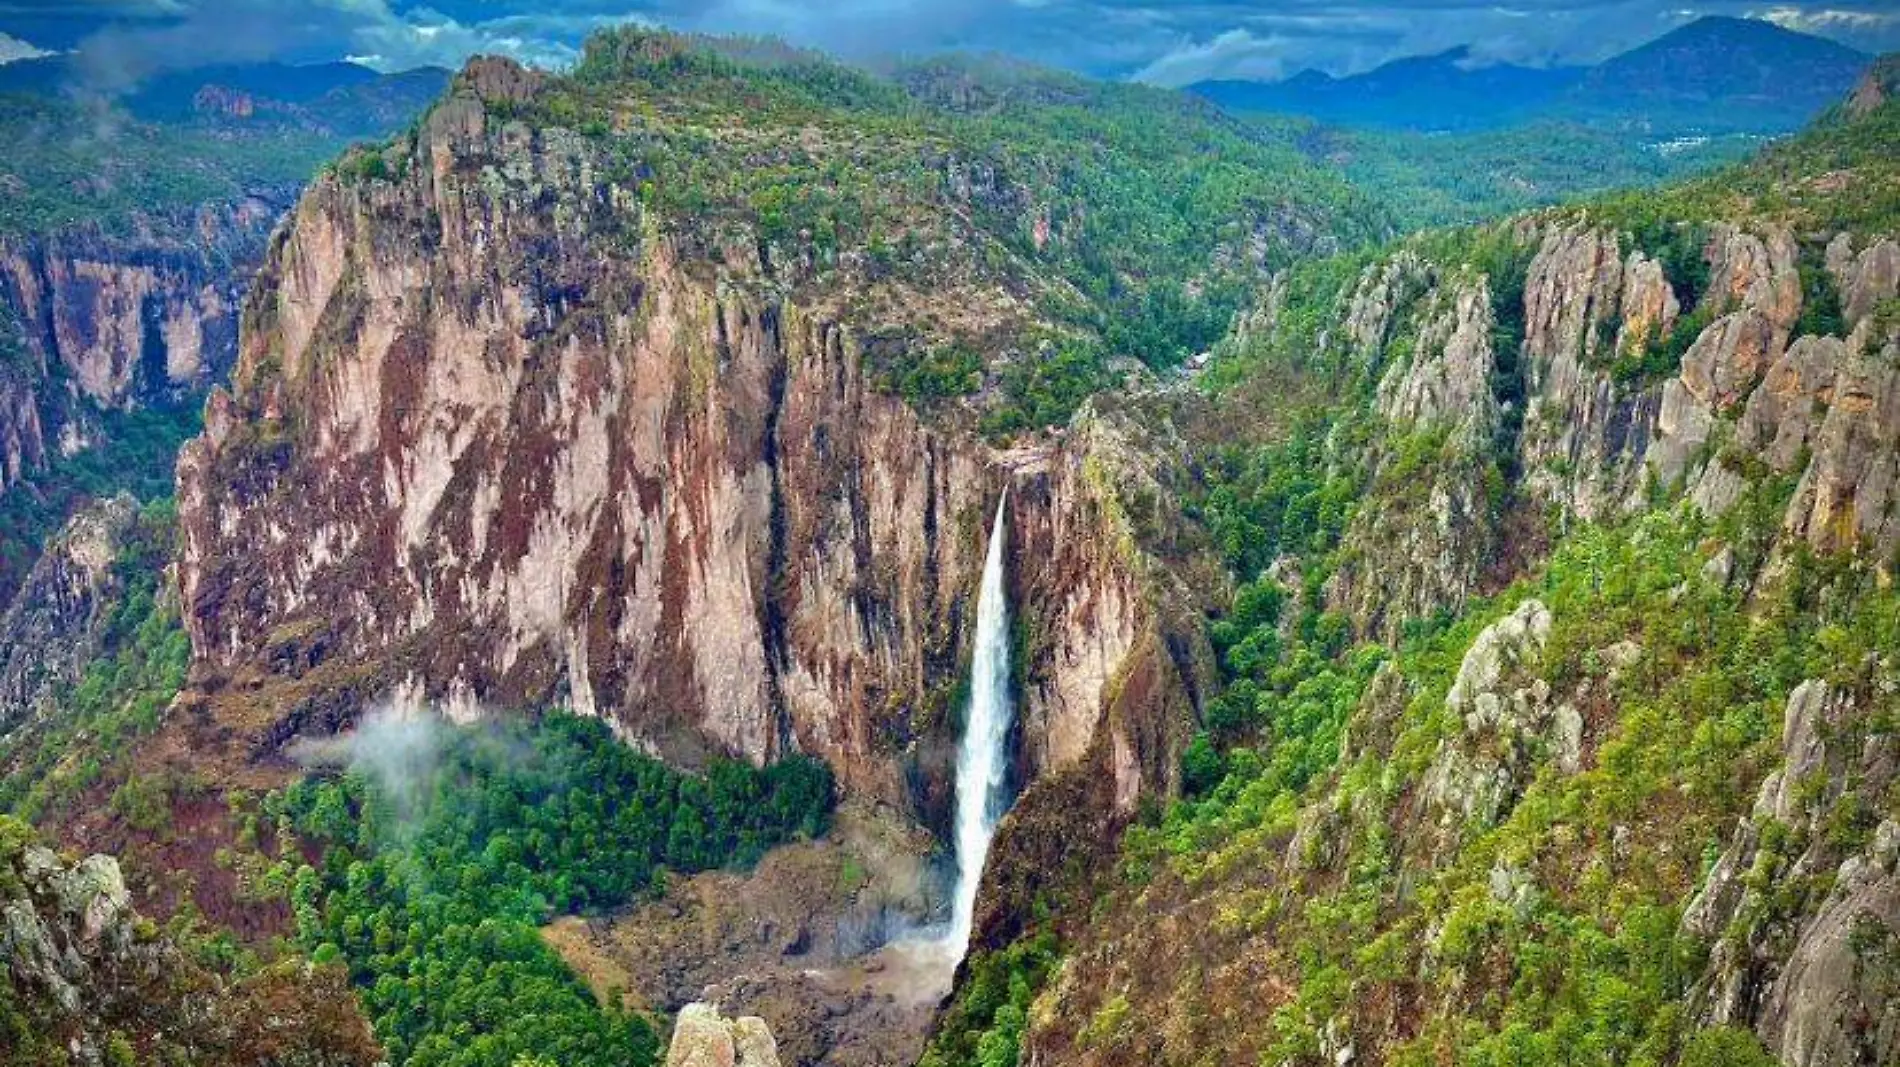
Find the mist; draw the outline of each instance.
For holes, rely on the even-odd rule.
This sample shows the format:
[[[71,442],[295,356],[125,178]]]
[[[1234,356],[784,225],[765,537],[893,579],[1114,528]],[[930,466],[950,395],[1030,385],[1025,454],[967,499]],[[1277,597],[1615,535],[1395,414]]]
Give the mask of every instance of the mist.
[[[436,711],[392,700],[373,706],[350,731],[330,737],[297,739],[286,750],[286,755],[308,770],[350,771],[368,777],[390,802],[401,825],[414,824],[433,791],[451,724]]]

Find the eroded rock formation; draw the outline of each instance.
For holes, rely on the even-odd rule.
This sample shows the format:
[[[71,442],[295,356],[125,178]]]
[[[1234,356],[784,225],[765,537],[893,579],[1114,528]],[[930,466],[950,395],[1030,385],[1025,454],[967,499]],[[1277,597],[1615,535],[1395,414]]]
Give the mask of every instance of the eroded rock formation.
[[[1900,383],[1893,368],[1900,335],[1875,310],[1900,292],[1900,243],[1839,233],[1825,244],[1825,269],[1839,301],[1842,336],[1800,333],[1804,302],[1797,244],[1786,230],[1713,226],[1702,251],[1709,278],[1692,323],[1663,267],[1614,232],[1574,221],[1520,224],[1519,239],[1535,250],[1523,283],[1521,347],[1514,353],[1495,353],[1497,281],[1404,253],[1367,270],[1340,312],[1339,342],[1380,373],[1377,409],[1391,430],[1365,460],[1382,506],[1360,512],[1328,597],[1364,634],[1393,641],[1405,621],[1458,610],[1481,589],[1510,511],[1551,517],[1558,525],[1628,516],[1649,506],[1652,487],[1687,490],[1707,514],[1718,515],[1733,505],[1745,482],[1736,465],[1760,462],[1799,481],[1785,521],[1789,530],[1819,549],[1861,548],[1877,559],[1891,556],[1900,541],[1894,484],[1900,461]],[[1674,340],[1682,352],[1675,373],[1646,379],[1616,366]],[[1429,445],[1424,481],[1393,478],[1405,445],[1422,452]]]
[[[1753,811],[1742,823],[1683,915],[1684,928],[1714,943],[1711,959],[1697,991],[1695,1008],[1715,1023],[1754,1025],[1783,1062],[1801,1067],[1829,1064],[1889,1062],[1900,1055],[1900,1008],[1893,999],[1893,982],[1900,973],[1900,823],[1884,818],[1863,843],[1847,843],[1828,823],[1844,810],[1877,811],[1900,771],[1900,748],[1891,732],[1869,720],[1867,707],[1893,699],[1875,682],[1843,689],[1812,679],[1789,695],[1782,730],[1783,765],[1762,784]]]

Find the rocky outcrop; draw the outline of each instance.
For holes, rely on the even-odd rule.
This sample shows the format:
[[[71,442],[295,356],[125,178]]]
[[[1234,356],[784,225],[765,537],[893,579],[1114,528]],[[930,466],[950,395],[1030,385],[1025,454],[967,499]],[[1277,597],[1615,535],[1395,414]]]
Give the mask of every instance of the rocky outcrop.
[[[1429,282],[1427,266],[1418,256],[1401,251],[1387,261],[1367,270],[1361,277],[1351,296],[1340,323],[1342,340],[1361,362],[1377,364],[1401,313]]]
[[[98,854],[69,869],[54,852],[32,845],[18,855],[16,875],[25,898],[10,901],[6,907],[5,954],[11,980],[43,994],[67,1013],[79,1013],[85,988],[92,983],[92,960],[130,955],[134,945],[130,896],[116,861]]]
[[[1489,381],[1496,362],[1492,347],[1493,314],[1486,278],[1449,278],[1443,286],[1431,288],[1415,312],[1415,330],[1408,348],[1387,365],[1378,390],[1377,409],[1382,417],[1397,424],[1448,424],[1476,441],[1488,441],[1498,419],[1497,402]]]
[[[0,486],[10,486],[44,463],[48,444],[44,425],[41,419],[38,386],[41,379],[36,366],[27,363],[10,360],[0,363]]]
[[[76,682],[101,649],[109,613],[120,601],[124,584],[114,569],[135,526],[139,508],[130,497],[99,502],[74,517],[48,545],[0,623],[0,738],[13,734],[25,721],[57,712],[57,698]]]
[[[1837,1063],[1888,1062],[1900,1055],[1900,1008],[1893,993],[1900,976],[1900,823],[1889,820],[1882,823],[1868,852],[1848,858],[1837,870],[1835,885],[1803,930],[1769,996],[1758,1027],[1785,1064],[1806,1067]]]
[[[102,854],[73,862],[36,843],[24,824],[0,815],[0,976],[13,1030],[0,1058],[6,1064],[50,1063],[181,1062],[229,1067],[266,1064],[303,1067],[366,1067],[382,1059],[341,971],[291,963],[233,983],[209,971],[162,936],[156,925],[136,913],[117,860]]]
[[[1796,248],[1785,230],[1759,236],[1731,227],[1716,227],[1707,246],[1712,281],[1697,308],[1713,318],[1687,347],[1678,373],[1614,403],[1622,429],[1579,448],[1576,438],[1553,453],[1552,425],[1590,421],[1599,405],[1577,402],[1580,394],[1555,387],[1534,392],[1520,460],[1527,471],[1565,470],[1565,481],[1534,473],[1531,480],[1578,517],[1625,514],[1644,506],[1643,488],[1651,477],[1664,486],[1687,486],[1700,507],[1713,514],[1726,509],[1743,487],[1734,470],[1738,454],[1721,455],[1717,446],[1732,441],[1742,452],[1800,480],[1786,520],[1789,529],[1819,549],[1865,548],[1877,558],[1890,556],[1900,539],[1892,498],[1900,402],[1892,369],[1897,327],[1872,313],[1900,284],[1900,253],[1890,239],[1875,240],[1855,255],[1853,237],[1837,236],[1828,246],[1826,260],[1841,297],[1848,337],[1795,336],[1803,305]],[[1551,282],[1534,264],[1527,305],[1534,325],[1538,318],[1536,294]],[[1533,328],[1525,347],[1534,368],[1551,347]],[[1643,314],[1625,291],[1622,334],[1626,339]],[[1607,375],[1598,371],[1594,396],[1618,395]],[[1547,387],[1575,370],[1560,357]],[[1547,237],[1540,261],[1550,258],[1554,248]],[[1626,276],[1644,267],[1638,256]],[[1567,329],[1557,350],[1568,351]]]
[[[1603,368],[1612,360],[1611,346],[1620,331],[1619,301],[1626,288],[1625,260],[1616,236],[1580,226],[1557,226],[1540,239],[1524,286],[1524,339],[1520,365],[1524,376],[1525,416],[1518,450],[1527,494],[1586,520],[1615,512],[1632,490],[1656,415],[1657,398],[1622,388]],[[1631,323],[1630,334],[1648,333]]]
[[[1880,811],[1883,797],[1900,776],[1900,743],[1865,710],[1893,698],[1878,682],[1859,692],[1814,680],[1801,684],[1787,700],[1782,736],[1782,767],[1762,783],[1752,814],[1744,820],[1683,915],[1683,927],[1715,944],[1693,1004],[1712,1023],[1752,1026],[1783,1062],[1801,1067],[1846,1063],[1885,1063],[1900,1055],[1900,1011],[1892,994],[1900,974],[1900,824],[1886,818],[1857,842],[1842,833],[1842,811]]]
[[[1882,560],[1900,546],[1900,512],[1893,488],[1900,466],[1900,402],[1894,369],[1900,324],[1876,312],[1900,293],[1900,243],[1840,233],[1825,243],[1824,270],[1840,301],[1841,336],[1803,335],[1802,252],[1788,230],[1713,226],[1702,249],[1709,281],[1687,308],[1662,261],[1624,248],[1629,239],[1575,217],[1519,227],[1514,238],[1534,250],[1524,280],[1522,337],[1515,351],[1496,352],[1501,314],[1485,296],[1491,281],[1402,252],[1368,269],[1339,307],[1336,329],[1321,338],[1379,374],[1375,407],[1388,428],[1356,462],[1372,471],[1367,497],[1347,533],[1327,603],[1351,617],[1359,633],[1394,642],[1406,621],[1459,610],[1484,584],[1499,552],[1524,551],[1525,531],[1505,532],[1513,513],[1557,525],[1624,517],[1650,506],[1652,489],[1683,490],[1709,515],[1725,512],[1750,484],[1742,470],[1757,462],[1798,482],[1786,527],[1818,549],[1861,549]],[[1682,353],[1672,374],[1641,369],[1664,344]],[[1248,322],[1256,333],[1275,328],[1270,315]]]
[[[1844,233],[1835,236],[1827,246],[1825,254],[1826,268],[1839,295],[1844,324],[1849,331],[1859,328],[1883,301],[1892,300],[1900,290],[1900,243],[1891,237],[1874,238],[1856,253],[1854,236]]]
[[[1663,268],[1639,251],[1620,256],[1621,240],[1612,233],[1574,224],[1556,227],[1543,236],[1526,281],[1524,354],[1526,419],[1518,456],[1531,495],[1581,519],[1599,519],[1625,514],[1644,505],[1644,488],[1652,475],[1671,485],[1690,472],[1718,417],[1733,410],[1785,348],[1802,306],[1793,239],[1783,230],[1763,238],[1731,227],[1715,227],[1704,247],[1711,277],[1695,308],[1713,319],[1688,345],[1677,375],[1655,382],[1619,380],[1611,365],[1669,341],[1689,308],[1682,308]]]
[[[1492,386],[1497,363],[1492,341],[1494,324],[1488,279],[1460,274],[1443,278],[1414,264],[1409,285],[1392,280],[1392,269],[1368,274],[1349,308],[1344,330],[1352,345],[1374,352],[1376,366],[1382,364],[1375,408],[1392,429],[1392,439],[1371,457],[1373,495],[1383,503],[1362,513],[1348,533],[1341,564],[1328,589],[1328,602],[1354,619],[1360,632],[1395,641],[1404,621],[1461,605],[1476,591],[1485,562],[1494,546],[1496,500],[1487,499],[1487,468],[1504,413]]]
[[[1420,786],[1427,810],[1438,815],[1444,835],[1454,834],[1467,823],[1482,827],[1492,826],[1541,767],[1550,763],[1566,774],[1580,769],[1584,721],[1574,701],[1554,695],[1548,682],[1539,676],[1553,617],[1544,603],[1530,598],[1509,615],[1481,631],[1466,652],[1445,705],[1463,726],[1460,734],[1442,744]]]
[[[716,1004],[694,1003],[682,1008],[675,1021],[675,1028],[666,1059],[666,1067],[779,1067],[780,1062],[771,1032],[762,1019],[751,1016],[728,1019],[720,1015]]]

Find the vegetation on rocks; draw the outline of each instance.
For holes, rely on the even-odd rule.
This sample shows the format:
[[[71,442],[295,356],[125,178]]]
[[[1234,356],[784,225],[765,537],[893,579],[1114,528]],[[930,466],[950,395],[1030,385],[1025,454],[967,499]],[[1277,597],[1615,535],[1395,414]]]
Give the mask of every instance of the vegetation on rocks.
[[[1119,882],[1097,901],[1061,901],[1022,938],[979,955],[947,1016],[955,1062],[1194,1063],[1215,1047],[1230,1059],[1278,1064],[1771,1064],[1798,1047],[1812,1064],[1880,1054],[1897,966],[1877,896],[1849,897],[1847,886],[1891,886],[1895,783],[1876,754],[1891,750],[1900,617],[1886,548],[1800,531],[1818,461],[1809,453],[1763,459],[1731,401],[1683,481],[1620,472],[1590,451],[1628,447],[1557,404],[1618,403],[1637,420],[1666,384],[1689,379],[1688,352],[1726,314],[1784,315],[1800,344],[1848,334],[1844,266],[1827,246],[1845,228],[1856,251],[1892,234],[1891,102],[1853,120],[1833,119],[1723,176],[1639,197],[1614,197],[1481,229],[1418,233],[1380,252],[1300,264],[1282,274],[1203,377],[1220,431],[1191,460],[1199,489],[1188,498],[1235,580],[1232,606],[1208,620],[1223,679],[1182,758],[1182,798],[1131,826],[1121,843]],[[1800,305],[1745,305],[1749,275],[1712,294],[1717,259],[1781,224],[1796,226]],[[1504,558],[1473,562],[1470,583],[1420,598],[1400,627],[1368,628],[1341,582],[1384,573],[1409,597],[1470,542]],[[1671,328],[1617,351],[1625,259],[1656,263],[1681,313]],[[1447,339],[1444,295],[1482,284],[1484,338]],[[1856,976],[1841,994],[1805,992],[1790,953],[1814,953]],[[1571,512],[1577,483],[1628,479],[1591,518]],[[1468,386],[1475,399],[1396,418],[1393,399],[1416,387],[1439,403]],[[1864,308],[1859,323],[1870,352],[1891,351],[1893,323]],[[1567,461],[1540,459],[1531,433],[1578,434]],[[1858,907],[1850,945],[1828,942],[1821,915]],[[1588,303],[1567,286],[1596,286],[1607,303],[1563,333],[1554,325]],[[1562,273],[1574,248],[1619,264],[1610,274]],[[999,1060],[981,1059],[976,1041],[1022,1036]],[[1558,373],[1585,379],[1567,401],[1547,395]],[[1480,509],[1453,503],[1476,471]],[[1019,967],[1034,939],[1059,959]],[[1744,399],[1768,368],[1745,363]],[[1367,531],[1394,531],[1417,542],[1400,548]],[[996,974],[1012,978],[1017,995],[999,999]]]
[[[99,442],[93,447],[53,459],[50,464],[0,494],[0,602],[9,601],[39,554],[39,547],[87,500],[108,498],[123,492],[145,501],[157,501],[171,496],[175,459],[181,445],[201,430],[201,415],[195,404],[97,413]]]
[[[151,814],[154,797],[142,797],[138,786],[126,780],[124,764],[140,738],[151,735],[185,680],[190,650],[165,573],[176,543],[176,515],[167,499],[144,507],[112,568],[118,584],[118,595],[100,607],[104,616],[97,621],[98,654],[75,683],[54,695],[55,717],[22,723],[0,737],[0,809],[36,823],[71,814],[74,803],[101,782],[114,786],[114,806]],[[120,801],[116,790],[131,787]]]
[[[493,118],[574,143],[596,170],[651,213],[660,228],[713,250],[755,243],[770,266],[789,280],[911,285],[944,306],[990,282],[1029,302],[1039,322],[1017,336],[982,336],[960,330],[954,313],[905,338],[907,351],[879,363],[878,386],[926,406],[998,385],[980,409],[992,435],[1064,422],[1086,394],[1116,381],[1106,368],[1118,358],[1166,369],[1215,344],[1263,274],[1303,255],[1380,238],[1391,229],[1381,209],[1349,183],[1288,145],[1183,95],[1139,86],[1096,83],[1052,72],[947,57],[872,74],[795,50],[622,28],[594,36],[573,72],[486,105]],[[338,172],[353,183],[398,179],[415,148],[357,155]]]
[[[381,1052],[356,1014],[341,970],[289,960],[263,967],[224,953],[221,940],[182,915],[163,927],[132,909],[117,863],[99,854],[78,862],[42,845],[28,824],[0,814],[0,908],[7,916],[6,952],[0,955],[0,1063],[10,1067],[155,1064],[173,1067],[368,1067],[381,1061]]]

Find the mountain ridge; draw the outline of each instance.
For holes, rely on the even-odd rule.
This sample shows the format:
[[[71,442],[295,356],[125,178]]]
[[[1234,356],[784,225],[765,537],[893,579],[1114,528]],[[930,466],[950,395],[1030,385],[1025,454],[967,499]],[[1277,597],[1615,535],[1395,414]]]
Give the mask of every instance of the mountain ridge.
[[[1788,30],[1765,20],[1704,16],[1637,47],[1590,66],[1537,68],[1504,63],[1472,66],[1469,46],[1391,61],[1371,71],[1338,79],[1310,69],[1282,82],[1208,81],[1187,88],[1235,111],[1285,111],[1339,124],[1418,130],[1487,130],[1537,120],[1569,120],[1640,127],[1655,133],[1787,132],[1841,97],[1873,57],[1823,38]]]

